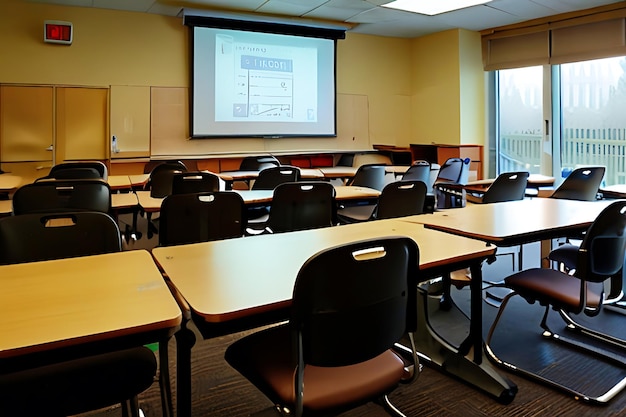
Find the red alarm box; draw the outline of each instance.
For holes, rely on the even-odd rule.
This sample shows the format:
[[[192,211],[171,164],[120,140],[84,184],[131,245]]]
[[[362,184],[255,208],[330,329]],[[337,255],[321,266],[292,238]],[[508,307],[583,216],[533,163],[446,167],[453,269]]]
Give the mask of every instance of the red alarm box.
[[[67,44],[71,44],[73,39],[73,26],[71,22],[58,21],[52,20],[45,20],[44,23],[44,42],[52,43]]]

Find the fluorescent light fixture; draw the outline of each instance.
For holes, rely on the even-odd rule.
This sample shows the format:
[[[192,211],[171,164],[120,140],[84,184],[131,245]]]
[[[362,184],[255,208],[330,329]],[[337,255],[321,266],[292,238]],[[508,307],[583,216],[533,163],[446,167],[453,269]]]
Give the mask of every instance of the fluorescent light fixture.
[[[396,0],[381,6],[426,15],[435,15],[451,11],[465,8],[490,2],[492,0]]]

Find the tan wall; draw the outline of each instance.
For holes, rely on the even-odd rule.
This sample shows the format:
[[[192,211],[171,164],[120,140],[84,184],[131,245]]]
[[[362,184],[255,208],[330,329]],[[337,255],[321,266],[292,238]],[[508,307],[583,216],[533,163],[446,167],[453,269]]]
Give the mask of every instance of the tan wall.
[[[172,147],[181,155],[236,151],[318,150],[368,148],[375,142],[402,146],[414,142],[466,143],[461,134],[461,121],[459,31],[447,32],[413,40],[362,35],[348,33],[347,39],[338,41],[337,65],[338,115],[338,139],[227,139],[190,141],[185,137],[172,138]],[[88,8],[54,6],[17,0],[1,0],[0,5],[0,35],[4,41],[0,43],[0,83],[105,86],[117,85],[179,87],[189,87],[189,33],[180,18]],[[46,44],[42,41],[44,19],[65,20],[74,23],[74,43],[70,46]],[[480,57],[480,43],[474,46],[473,35],[470,42],[464,42]]]

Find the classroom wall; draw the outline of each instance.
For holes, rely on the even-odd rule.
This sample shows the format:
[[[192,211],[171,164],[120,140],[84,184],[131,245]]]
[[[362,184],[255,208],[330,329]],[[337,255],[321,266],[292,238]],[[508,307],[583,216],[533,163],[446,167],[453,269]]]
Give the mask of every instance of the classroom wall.
[[[164,151],[182,155],[230,152],[355,149],[369,148],[378,143],[403,146],[413,142],[477,143],[482,135],[478,124],[471,129],[469,119],[484,119],[472,103],[475,90],[466,95],[460,90],[466,86],[475,87],[474,73],[482,75],[482,69],[470,68],[470,76],[461,70],[461,66],[474,61],[473,55],[480,57],[480,42],[473,42],[478,33],[453,30],[413,40],[348,33],[346,39],[337,41],[338,138],[328,139],[224,139],[190,140],[186,137],[172,137]],[[22,0],[3,0],[0,5],[0,84],[40,84],[94,86],[124,86],[189,87],[189,33],[181,18],[90,8],[69,7],[32,3]],[[45,19],[72,21],[74,25],[74,43],[70,46],[43,43],[43,23]]]

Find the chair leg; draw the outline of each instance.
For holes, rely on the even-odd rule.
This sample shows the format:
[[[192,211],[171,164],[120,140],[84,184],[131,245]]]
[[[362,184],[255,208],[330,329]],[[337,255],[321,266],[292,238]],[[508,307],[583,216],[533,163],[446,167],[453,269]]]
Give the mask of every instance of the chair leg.
[[[390,414],[397,417],[406,417],[406,415],[399,410],[390,400],[388,396],[389,395],[385,395],[380,398],[380,400],[381,406]]]
[[[624,378],[603,394],[594,397],[579,391],[575,389],[522,368],[514,364],[509,363],[499,358],[491,348],[491,341],[495,330],[505,308],[511,298],[518,293],[513,292],[504,297],[499,310],[489,330],[485,343],[485,348],[488,358],[498,365],[507,369],[512,372],[518,373],[530,379],[535,380],[564,392],[568,393],[579,399],[600,404],[606,403],[612,399],[626,387],[626,378]],[[593,350],[575,341],[564,338],[553,332],[549,328],[547,324],[547,318],[549,313],[550,307],[546,307],[544,315],[542,319],[541,326],[544,330],[544,336],[556,341],[562,342],[568,345],[573,346],[603,357],[610,360],[623,367],[626,367],[626,363],[616,355],[612,355],[610,352]]]
[[[577,322],[568,314],[565,311],[559,310],[559,313],[567,325],[567,329],[583,334],[592,338],[608,344],[615,346],[619,348],[626,349],[626,340],[594,330],[588,327],[584,326]]]

